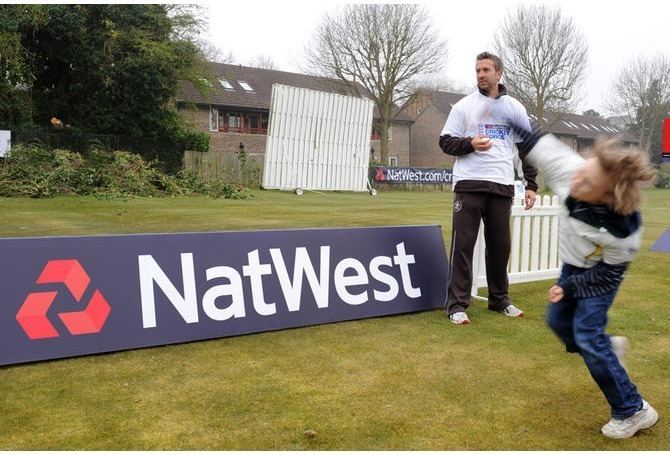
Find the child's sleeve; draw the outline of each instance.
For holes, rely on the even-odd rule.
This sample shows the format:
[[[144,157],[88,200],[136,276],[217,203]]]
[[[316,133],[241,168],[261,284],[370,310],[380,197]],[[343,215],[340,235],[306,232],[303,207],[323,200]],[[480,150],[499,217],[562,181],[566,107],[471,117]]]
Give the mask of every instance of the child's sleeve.
[[[563,289],[565,298],[585,298],[603,295],[616,290],[620,285],[625,275],[625,272],[628,266],[628,262],[614,265],[609,264],[601,262],[582,273],[571,275],[568,278],[556,283]]]

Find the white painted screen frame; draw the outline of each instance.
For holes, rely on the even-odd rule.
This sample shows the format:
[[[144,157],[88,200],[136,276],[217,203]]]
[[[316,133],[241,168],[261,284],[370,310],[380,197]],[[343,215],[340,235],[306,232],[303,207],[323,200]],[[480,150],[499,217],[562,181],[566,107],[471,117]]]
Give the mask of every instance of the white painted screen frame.
[[[273,84],[262,184],[264,188],[295,191],[318,190],[368,191],[369,186],[368,179],[370,140],[372,128],[373,104],[372,100],[277,84]]]

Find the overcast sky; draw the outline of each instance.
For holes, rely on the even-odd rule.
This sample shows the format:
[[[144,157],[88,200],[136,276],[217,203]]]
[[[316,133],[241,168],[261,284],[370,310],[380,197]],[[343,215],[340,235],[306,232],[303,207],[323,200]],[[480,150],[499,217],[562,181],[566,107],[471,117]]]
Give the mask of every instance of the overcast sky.
[[[666,0],[604,1],[575,0],[553,1],[469,0],[443,1],[419,2],[428,10],[443,38],[447,40],[448,58],[443,77],[449,79],[456,87],[475,87],[474,59],[477,53],[492,48],[493,34],[508,10],[520,4],[543,4],[561,7],[563,13],[573,19],[585,36],[590,51],[585,80],[581,88],[583,100],[578,106],[578,112],[591,108],[607,115],[605,101],[617,71],[635,56],[642,55],[670,54],[670,2]],[[305,51],[323,14],[336,12],[346,2],[310,1],[252,1],[205,3],[210,17],[209,39],[224,51],[233,53],[237,63],[248,64],[251,58],[263,55],[271,57],[279,70],[299,72]]]

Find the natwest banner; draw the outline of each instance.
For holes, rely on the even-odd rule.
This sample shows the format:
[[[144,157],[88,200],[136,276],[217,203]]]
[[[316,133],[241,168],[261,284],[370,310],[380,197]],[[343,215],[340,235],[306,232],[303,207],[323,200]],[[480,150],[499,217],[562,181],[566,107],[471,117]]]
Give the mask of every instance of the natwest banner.
[[[452,183],[452,177],[453,173],[452,169],[434,168],[398,167],[375,167],[373,170],[373,181],[381,183],[420,183],[439,184]]]
[[[239,232],[0,239],[0,365],[10,364],[214,338],[439,308],[444,303],[447,262],[441,231],[438,226],[292,230]]]

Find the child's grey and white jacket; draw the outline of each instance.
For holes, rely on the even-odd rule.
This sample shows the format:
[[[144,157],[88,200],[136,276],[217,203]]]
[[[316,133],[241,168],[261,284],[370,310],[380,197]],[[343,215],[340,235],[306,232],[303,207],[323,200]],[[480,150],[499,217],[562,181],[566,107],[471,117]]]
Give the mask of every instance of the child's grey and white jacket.
[[[543,135],[537,142],[531,141],[532,149],[519,147],[521,154],[544,174],[545,182],[558,196],[561,202],[561,211],[559,219],[559,257],[565,263],[584,270],[580,273],[571,276],[563,282],[558,283],[563,289],[566,296],[580,298],[597,296],[615,290],[619,285],[623,278],[629,262],[633,259],[640,247],[642,235],[641,217],[639,211],[629,215],[623,215],[613,212],[609,207],[584,203],[571,197],[569,191],[572,178],[576,170],[583,166],[585,160],[568,146],[552,135]]]

